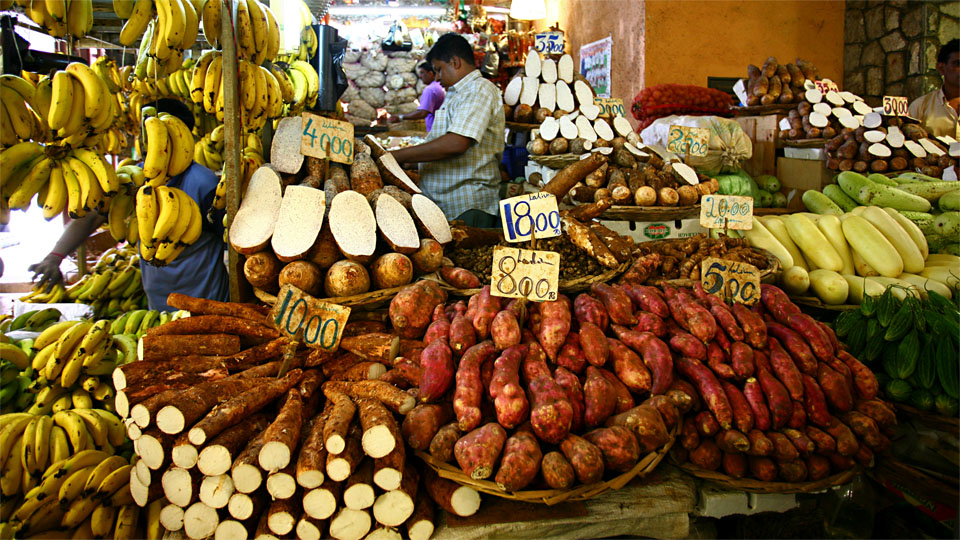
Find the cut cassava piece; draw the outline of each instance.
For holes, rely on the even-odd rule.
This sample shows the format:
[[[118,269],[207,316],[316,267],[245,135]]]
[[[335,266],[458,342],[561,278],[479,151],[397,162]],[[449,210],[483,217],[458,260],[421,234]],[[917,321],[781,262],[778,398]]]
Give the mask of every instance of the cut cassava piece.
[[[523,79],[520,77],[513,77],[507,85],[504,91],[504,103],[507,105],[512,107],[518,104],[520,97],[523,83]]]
[[[412,208],[414,217],[416,221],[425,234],[439,243],[444,244],[448,243],[452,240],[452,236],[449,224],[447,219],[440,207],[430,199],[420,194],[412,196]]]
[[[404,468],[403,480],[398,489],[387,491],[378,496],[373,506],[373,514],[376,521],[384,525],[395,527],[402,525],[414,513],[419,477],[417,471],[411,464]]]
[[[526,105],[531,107],[536,103],[539,93],[539,79],[535,77],[524,76],[519,103],[521,105]]]
[[[590,84],[585,79],[577,78],[573,84],[575,96],[579,104],[589,103],[593,103],[594,94]]]
[[[567,166],[560,170],[556,174],[541,191],[553,194],[558,200],[562,199],[573,186],[580,182],[589,174],[597,169],[608,161],[606,157],[599,154],[591,154],[591,155]]]
[[[578,131],[578,137],[592,143],[597,140],[598,135],[587,116],[579,116],[576,120],[575,124]]]
[[[172,446],[174,441],[174,437],[160,432],[158,430],[153,429],[143,433],[140,438],[136,441],[138,445],[137,452],[143,462],[152,470],[158,470],[169,462],[171,456],[169,450]]]
[[[295,469],[295,476],[297,484],[306,489],[312,489],[321,485],[325,479],[325,465],[328,452],[324,445],[323,432],[326,420],[329,415],[330,405],[324,409],[324,413],[312,419],[304,427],[302,440]]]
[[[409,193],[413,194],[422,192],[420,188],[413,182],[397,161],[395,157],[390,153],[386,153],[377,158],[377,164],[379,165],[384,181],[389,184],[393,185]]]
[[[193,355],[212,355],[223,356],[235,354],[241,350],[239,336],[230,334],[219,334],[191,335],[144,335],[138,347],[143,352],[138,355],[141,361],[149,362],[160,361],[171,357]]]
[[[280,261],[287,262],[302,259],[310,252],[322,227],[326,204],[324,191],[304,186],[290,185],[285,189],[271,241],[272,249]]]
[[[302,117],[297,116],[280,119],[274,133],[270,150],[271,164],[279,172],[287,174],[297,174],[303,165],[304,157],[300,150],[303,136]]]
[[[187,507],[192,502],[197,500],[200,482],[204,476],[194,469],[193,471],[177,467],[171,467],[162,475],[161,480],[164,495],[169,502],[180,507]]]
[[[273,499],[286,499],[294,496],[297,489],[297,484],[295,478],[295,465],[291,464],[286,468],[276,472],[268,474],[265,484],[267,491]]]
[[[244,493],[253,493],[261,486],[263,478],[263,473],[257,463],[259,452],[263,445],[263,434],[261,432],[248,443],[234,461],[231,467],[231,476],[233,480],[235,489],[239,492]]]
[[[557,63],[553,59],[547,58],[541,63],[541,78],[545,83],[552,84],[558,80],[558,68]]]
[[[342,489],[342,483],[328,479],[319,487],[311,490],[305,494],[302,501],[304,512],[311,517],[315,519],[321,520],[329,518],[338,508],[338,501],[341,497]]]
[[[298,522],[296,528],[296,534],[299,540],[320,540],[325,537],[327,527],[325,521],[315,519],[307,515],[303,515]]]
[[[336,196],[330,206],[329,221],[330,227],[337,245],[343,254],[349,258],[365,262],[372,256],[376,248],[377,240],[377,222],[374,213],[364,195],[356,191],[351,190],[343,192]]]
[[[375,380],[380,378],[387,370],[386,365],[376,362],[364,361],[356,364],[345,370],[343,370],[331,375],[329,380],[338,381],[352,381]]]
[[[148,330],[146,336],[206,334],[232,334],[240,336],[273,339],[279,337],[279,332],[263,323],[259,323],[242,318],[224,315],[202,315],[178,319],[152,328]]]
[[[556,86],[552,83],[541,83],[538,88],[538,98],[540,107],[544,108],[552,113],[556,108]]]
[[[624,116],[616,115],[612,121],[613,127],[616,132],[619,136],[626,137],[632,132],[632,127],[628,120]]]
[[[161,509],[159,517],[160,523],[167,531],[174,532],[182,530],[183,526],[183,518],[184,512],[182,507],[171,503],[166,505]]]
[[[132,418],[141,429],[149,426],[151,419],[157,410],[170,400],[176,399],[177,395],[197,386],[211,382],[222,381],[228,377],[225,368],[206,369],[203,373],[186,373],[171,371],[163,373],[165,380],[157,378],[152,382],[144,382],[116,391],[115,406],[118,414]]]
[[[213,535],[219,522],[219,518],[216,510],[201,502],[195,502],[185,509],[184,514],[184,523],[183,532],[190,538],[194,540],[199,540]]]
[[[524,76],[532,78],[539,78],[542,72],[542,60],[538,52],[534,50],[528,50],[524,63]]]
[[[199,452],[196,446],[190,443],[185,434],[181,434],[174,442],[171,451],[171,460],[176,467],[187,469],[191,469],[195,467],[199,458]]]
[[[163,496],[163,490],[160,481],[154,482],[149,486],[144,485],[135,475],[131,475],[129,484],[130,494],[137,506],[146,507],[150,502],[158,499]]]
[[[260,514],[266,507],[267,500],[262,492],[258,492],[253,495],[239,492],[235,492],[231,496],[227,507],[231,516],[239,520],[244,521]]]
[[[576,125],[572,119],[566,116],[559,119],[559,123],[560,131],[561,136],[567,139],[574,139],[578,137],[578,130]]]
[[[231,540],[246,539],[250,537],[247,527],[241,522],[234,519],[226,519],[219,522],[213,536],[213,540]]]
[[[346,437],[356,411],[356,406],[352,399],[345,392],[337,391],[325,386],[324,394],[332,405],[331,411],[322,427],[323,433],[322,437],[327,451],[332,454],[340,454],[346,447]]]
[[[672,163],[671,166],[674,174],[687,183],[691,185],[699,184],[699,177],[694,169],[684,163]]]
[[[550,116],[543,120],[540,126],[540,135],[542,139],[548,142],[554,140],[559,132],[559,122],[554,117]]]
[[[323,388],[325,394],[329,397],[331,391],[343,393],[355,399],[360,398],[370,398],[378,400],[395,413],[403,415],[410,411],[416,404],[416,399],[411,395],[388,383],[381,381],[339,382],[325,382]]]
[[[282,199],[282,182],[278,173],[269,167],[260,167],[252,176],[249,182],[241,204],[229,228],[229,242],[241,254],[248,255],[262,251],[268,246],[274,230]]]
[[[201,482],[199,495],[200,501],[209,506],[216,509],[225,508],[229,501],[230,497],[234,492],[234,487],[230,475],[223,474],[215,476],[205,476]]]
[[[197,460],[197,467],[205,476],[214,476],[230,472],[233,461],[251,439],[270,425],[269,417],[262,414],[257,414],[245,421],[239,423],[224,431],[208,443],[199,453]]]
[[[172,308],[189,311],[193,315],[227,315],[245,318],[264,323],[265,318],[269,311],[263,307],[253,304],[226,302],[193,297],[179,293],[170,293],[167,297],[167,305]]]
[[[330,520],[329,527],[329,533],[330,537],[340,540],[359,540],[368,534],[371,528],[372,522],[369,512],[365,510],[354,510],[347,508],[343,508]]]
[[[338,454],[328,453],[325,471],[328,479],[337,482],[342,482],[348,478],[360,464],[364,457],[364,453],[360,441],[360,433],[355,427],[351,429],[346,438],[346,444],[344,450]]]
[[[423,472],[423,486],[434,502],[444,510],[460,517],[467,517],[476,513],[480,506],[481,500],[479,493],[471,487],[459,484],[450,480],[440,477],[431,469],[425,468]]]
[[[208,413],[215,406],[231,396],[248,390],[266,382],[257,378],[236,378],[230,378],[194,386],[184,391],[177,393],[158,395],[157,403],[147,410],[152,410],[161,403],[166,403],[155,414],[155,423],[162,432],[170,434],[178,434]]]
[[[558,110],[569,113],[575,111],[577,107],[572,90],[571,89],[568,82],[560,80],[555,83],[556,93],[556,106]],[[599,114],[599,109],[596,113]],[[590,103],[592,106],[592,101]]]
[[[411,540],[428,540],[433,534],[435,528],[434,523],[434,505],[431,499],[423,490],[419,490],[413,514],[408,519],[405,523],[408,538]]]
[[[267,428],[264,434],[264,444],[259,453],[258,461],[262,469],[269,472],[276,472],[288,465],[300,438],[300,433],[302,425],[302,416],[303,402],[300,392],[294,388],[287,392],[286,400],[281,407],[274,422]]]
[[[383,193],[378,196],[373,204],[375,209],[375,217],[378,228],[382,237],[392,250],[399,253],[410,254],[416,252],[420,247],[420,239],[413,218],[405,207],[396,199],[388,194]]]
[[[268,510],[268,526],[272,532],[283,537],[291,532],[294,528],[300,516],[302,508],[300,502],[293,499],[286,499],[284,500],[276,500],[272,502]]]
[[[346,481],[343,493],[343,503],[348,508],[360,510],[371,507],[374,503],[376,496],[373,484],[373,461],[366,458]]]

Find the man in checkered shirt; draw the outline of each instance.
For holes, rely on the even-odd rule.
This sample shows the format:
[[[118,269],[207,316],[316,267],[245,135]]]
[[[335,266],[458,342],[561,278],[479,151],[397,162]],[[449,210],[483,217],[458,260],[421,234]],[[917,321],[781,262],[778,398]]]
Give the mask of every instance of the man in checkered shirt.
[[[447,91],[444,103],[435,113],[434,123],[425,143],[397,150],[392,153],[400,163],[420,163],[420,186],[425,194],[439,205],[449,219],[460,219],[473,227],[498,228],[499,187],[500,179],[499,165],[504,145],[504,118],[501,93],[495,85],[482,77],[474,62],[473,49],[464,37],[454,33],[449,33],[440,37],[427,54],[426,60],[432,64],[441,84]]]

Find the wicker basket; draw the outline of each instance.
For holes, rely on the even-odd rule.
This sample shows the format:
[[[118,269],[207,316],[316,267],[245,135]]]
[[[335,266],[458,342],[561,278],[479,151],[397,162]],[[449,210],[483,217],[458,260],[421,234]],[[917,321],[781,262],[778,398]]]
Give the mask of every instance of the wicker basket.
[[[362,294],[344,297],[320,298],[318,300],[324,302],[350,307],[371,306],[383,303],[389,302],[404,286],[394,288],[377,290]],[[260,301],[270,306],[274,305],[276,301],[276,296],[270,293],[260,289],[254,288],[254,294]]]
[[[824,490],[830,487],[844,484],[850,481],[858,472],[857,468],[841,472],[816,481],[792,483],[788,482],[767,482],[750,478],[735,478],[718,472],[700,468],[688,463],[683,463],[676,465],[689,474],[700,479],[708,481],[729,489],[757,493],[812,493]]]
[[[700,203],[692,206],[662,207],[660,206],[640,206],[616,205],[609,208],[603,213],[602,218],[606,220],[637,221],[667,221],[691,218],[699,216],[701,207]]]
[[[678,426],[675,427],[667,443],[661,448],[642,457],[632,469],[608,480],[591,484],[580,485],[564,490],[551,489],[508,492],[499,488],[495,482],[487,480],[474,480],[453,464],[439,461],[429,454],[421,451],[416,453],[423,461],[441,477],[472,488],[483,493],[503,498],[525,502],[553,505],[569,501],[579,501],[586,500],[612,490],[618,490],[637,477],[642,478],[654,470],[667,454],[675,442]]]
[[[627,270],[633,261],[626,261],[616,268],[607,270],[600,274],[589,276],[584,276],[568,280],[560,280],[558,283],[558,293],[573,293],[588,290],[593,283],[608,282],[615,279]],[[430,279],[438,282],[441,288],[445,290],[451,295],[468,297],[480,292],[481,288],[459,289],[454,287],[443,280],[439,273],[435,273],[425,277],[425,279]]]

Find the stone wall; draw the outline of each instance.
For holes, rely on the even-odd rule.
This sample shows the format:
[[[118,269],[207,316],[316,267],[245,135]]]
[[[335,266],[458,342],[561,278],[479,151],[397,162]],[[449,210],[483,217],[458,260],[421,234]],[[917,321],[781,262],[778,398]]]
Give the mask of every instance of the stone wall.
[[[862,96],[874,106],[880,105],[884,95],[905,96],[912,100],[940,86],[941,80],[936,70],[936,57],[941,44],[960,35],[960,2],[944,0],[847,0],[845,16],[844,72],[843,89]]]

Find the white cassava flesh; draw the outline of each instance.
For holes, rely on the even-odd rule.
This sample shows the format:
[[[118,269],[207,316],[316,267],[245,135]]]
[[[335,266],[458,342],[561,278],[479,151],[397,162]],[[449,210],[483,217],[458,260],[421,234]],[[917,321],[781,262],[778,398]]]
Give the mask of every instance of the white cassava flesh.
[[[575,124],[577,128],[579,137],[587,141],[594,142],[597,140],[597,133],[594,129],[589,119],[585,116],[581,116],[576,119]]]
[[[559,123],[557,119],[551,116],[545,119],[541,124],[540,129],[540,135],[545,141],[549,142],[555,139],[559,131]]]
[[[531,49],[527,53],[524,66],[524,74],[526,77],[539,78],[542,71],[542,60],[539,54],[536,50]]]
[[[427,197],[418,194],[412,196],[412,206],[415,220],[417,221],[423,231],[431,238],[441,244],[449,243],[452,239],[452,235],[450,229],[448,220],[439,206]]]
[[[305,257],[314,244],[322,226],[325,210],[325,194],[323,190],[307,186],[291,185],[285,189],[271,241],[271,246],[278,259],[284,262],[290,262]]]
[[[281,119],[274,133],[270,149],[271,165],[279,172],[287,174],[295,174],[299,172],[304,160],[304,155],[300,152],[303,135],[302,119],[299,115]]]
[[[263,166],[253,173],[241,204],[230,226],[229,239],[232,246],[242,254],[252,254],[263,250],[268,245],[273,234],[282,200],[281,178],[270,166]]]
[[[556,109],[556,87],[554,83],[540,83],[538,91],[539,106],[546,109],[553,113]]]
[[[395,198],[387,194],[381,194],[376,200],[375,216],[378,228],[383,238],[392,249],[397,252],[407,254],[416,252],[420,245],[420,239],[413,218],[404,206]]]
[[[219,518],[216,510],[201,502],[197,502],[187,507],[184,513],[184,525],[183,530],[189,538],[196,540],[206,538],[213,535],[219,522]]]
[[[594,128],[599,138],[605,141],[612,141],[615,136],[613,131],[605,120],[599,117],[594,124]]]
[[[541,77],[544,82],[550,84],[555,83],[558,79],[558,67],[554,59],[544,59],[541,65]]]
[[[571,112],[575,110],[576,106],[573,94],[568,83],[560,80],[555,83],[556,91],[556,104],[558,109],[565,112]]]
[[[508,84],[504,91],[504,103],[512,107],[516,105],[519,101],[523,85],[523,81],[521,77],[514,77]]]
[[[329,527],[329,535],[338,540],[359,540],[365,536],[370,530],[372,522],[369,512],[362,510],[354,510],[347,508],[342,508],[335,517],[331,519]]]
[[[377,223],[374,213],[365,197],[358,192],[352,190],[348,190],[338,194],[330,204],[329,221],[331,231],[339,248],[346,256],[359,258],[372,256],[376,248],[377,240]]]
[[[232,480],[229,475],[218,475],[216,476],[205,476],[200,485],[200,501],[212,508],[218,509],[226,507],[230,498],[234,491]]]
[[[568,118],[564,117],[559,120],[560,132],[561,136],[568,139],[575,139],[578,135],[578,131],[575,123]]]
[[[539,79],[536,77],[524,77],[519,103],[523,105],[528,105],[532,107],[536,102],[537,100],[539,88]]]
[[[558,79],[568,84],[572,83],[574,78],[574,62],[572,56],[568,54],[564,54],[558,61]]]

